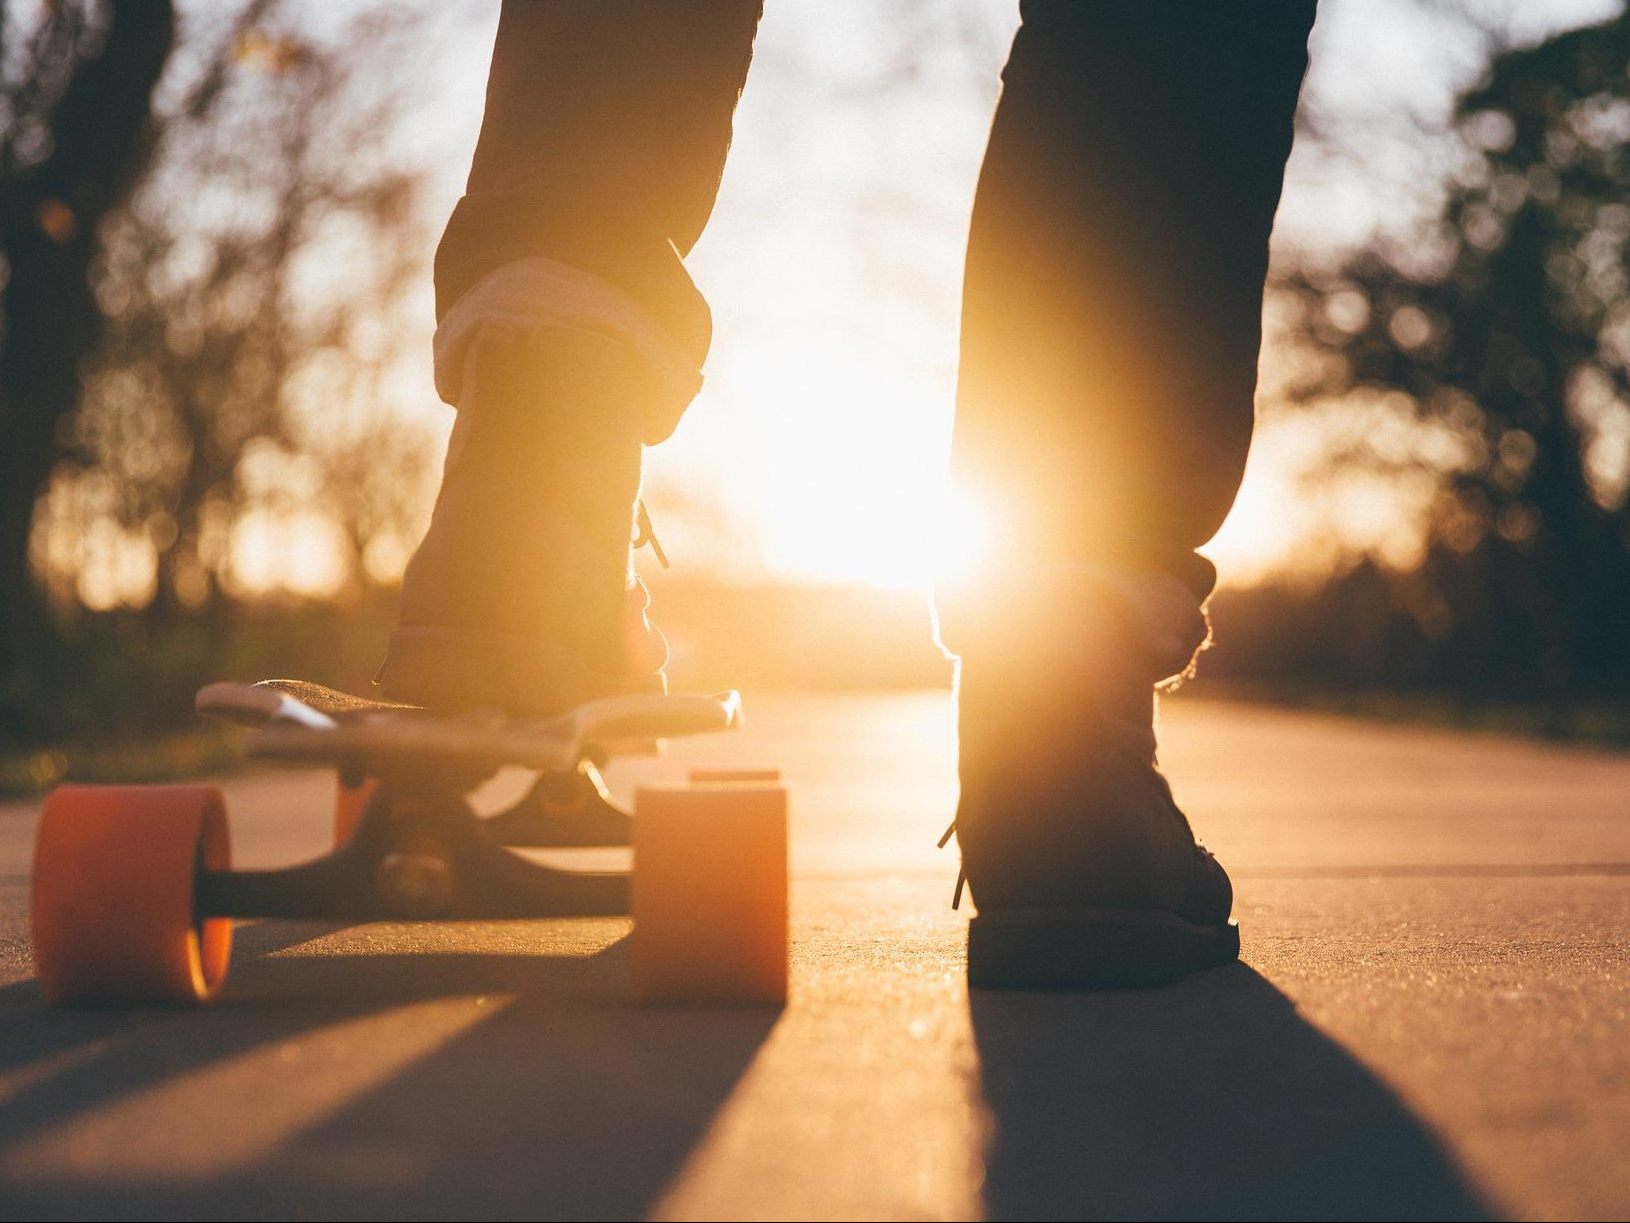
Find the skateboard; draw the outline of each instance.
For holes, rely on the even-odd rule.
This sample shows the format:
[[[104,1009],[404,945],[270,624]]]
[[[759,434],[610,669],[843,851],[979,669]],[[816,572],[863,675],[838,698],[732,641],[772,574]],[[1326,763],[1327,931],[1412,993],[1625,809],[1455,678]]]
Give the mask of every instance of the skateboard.
[[[494,713],[450,715],[352,695],[305,681],[272,680],[254,684],[211,683],[196,694],[199,712],[247,726],[242,748],[251,757],[337,771],[332,851],[305,863],[269,870],[231,870],[225,807],[219,789],[208,785],[60,786],[45,801],[36,842],[31,917],[41,991],[54,1003],[204,1001],[218,992],[227,972],[233,919],[274,918],[340,921],[530,918],[627,915],[632,909],[631,871],[573,870],[537,861],[524,848],[631,845],[639,818],[612,802],[599,769],[616,756],[650,752],[667,738],[735,729],[740,723],[740,695],[614,695],[548,719],[528,720]],[[722,918],[769,928],[756,970],[760,996],[779,941],[785,991],[785,818],[775,829],[775,774],[708,774],[696,797],[641,791],[635,808],[650,800],[649,874],[671,893],[683,886],[698,835],[693,813],[704,808],[714,856],[739,875],[781,855],[781,897]],[[508,765],[536,772],[526,796],[497,814],[479,815],[468,800],[472,789]],[[684,926],[690,901],[654,895],[646,908]],[[671,959],[674,947],[703,946],[653,927],[650,944]],[[724,993],[741,965],[715,964]],[[669,811],[689,812],[685,828],[659,817]],[[719,895],[729,894],[731,879],[713,880]]]

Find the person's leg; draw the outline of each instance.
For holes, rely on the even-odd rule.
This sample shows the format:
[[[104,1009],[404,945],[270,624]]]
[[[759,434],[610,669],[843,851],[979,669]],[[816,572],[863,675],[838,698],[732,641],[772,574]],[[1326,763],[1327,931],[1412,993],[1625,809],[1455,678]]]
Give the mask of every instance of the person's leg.
[[[682,265],[711,213],[731,138],[733,112],[746,75],[763,0],[509,0],[502,8],[487,91],[487,104],[466,193],[451,218],[435,259],[438,319],[486,275],[516,261],[542,256],[592,274],[625,294],[667,332],[695,367],[705,358],[711,332],[708,308]],[[671,429],[671,421],[652,425],[658,435]]]
[[[405,576],[401,620],[380,678],[389,695],[439,706],[499,705],[543,714],[613,690],[661,681],[662,647],[643,619],[643,591],[632,579],[628,555],[644,445],[665,439],[697,389],[710,337],[709,310],[682,265],[711,211],[731,136],[732,114],[747,71],[762,0],[510,0],[502,8],[479,141],[467,190],[449,222],[436,258],[438,389],[459,411],[432,525]]]
[[[1250,437],[1267,249],[1304,68],[1314,0],[1253,6],[1163,0],[1025,0],[976,197],[968,253],[953,473],[992,516],[1000,555],[981,583],[937,592],[942,642],[960,657],[961,798],[957,827],[970,887],[981,912],[969,948],[975,980],[1068,984],[1139,975],[1137,962],[1105,966],[1105,947],[1148,948],[1143,975],[1152,980],[1232,955],[1227,876],[1195,843],[1153,765],[1153,684],[1186,668],[1208,632],[1200,609],[1216,575],[1196,551],[1219,527],[1239,486]],[[1090,929],[1077,920],[1086,909],[1114,914]],[[1125,912],[1136,911],[1146,928],[1126,933]]]

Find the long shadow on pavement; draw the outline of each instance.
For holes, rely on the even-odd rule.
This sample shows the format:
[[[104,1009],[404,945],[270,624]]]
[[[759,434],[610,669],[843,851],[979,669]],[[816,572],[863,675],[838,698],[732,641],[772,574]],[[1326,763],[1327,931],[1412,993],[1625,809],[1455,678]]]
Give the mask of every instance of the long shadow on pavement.
[[[984,1097],[996,1127],[987,1154],[986,1202],[991,1217],[1001,1219],[1153,1218],[1428,1219],[1491,1218],[1495,1209],[1470,1187],[1436,1139],[1393,1093],[1337,1045],[1299,1017],[1288,999],[1249,967],[1235,964],[1163,990],[1076,995],[974,991],[970,1003]]]
[[[645,1009],[626,1000],[625,941],[590,955],[564,956],[438,952],[277,956],[275,952],[327,932],[324,926],[272,923],[241,929],[232,990],[215,1007],[188,1011],[47,1011],[32,981],[0,990],[0,1068],[23,1072],[25,1086],[0,1104],[0,1176],[0,1207],[9,1217],[453,1217],[612,1218],[644,1215],[670,1182],[780,1017],[776,1009]],[[137,1094],[259,1050],[274,1065],[276,1049],[335,1025],[439,998],[474,1000],[491,995],[477,1017],[359,1092],[336,1099],[311,1122],[212,1172],[178,1170],[175,1177],[29,1168],[28,1145]],[[225,1112],[254,1114],[254,1099],[242,1099]]]

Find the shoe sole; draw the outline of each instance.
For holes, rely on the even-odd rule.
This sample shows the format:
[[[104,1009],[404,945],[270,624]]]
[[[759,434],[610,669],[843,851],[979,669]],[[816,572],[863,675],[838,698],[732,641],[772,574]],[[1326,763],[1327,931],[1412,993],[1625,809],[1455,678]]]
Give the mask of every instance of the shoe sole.
[[[967,972],[970,987],[982,989],[1071,990],[1162,986],[1199,971],[1233,962],[1239,957],[1240,941],[1237,921],[1218,926],[1197,925],[1165,912],[1074,909],[1068,910],[1016,910],[976,915],[969,923]]]

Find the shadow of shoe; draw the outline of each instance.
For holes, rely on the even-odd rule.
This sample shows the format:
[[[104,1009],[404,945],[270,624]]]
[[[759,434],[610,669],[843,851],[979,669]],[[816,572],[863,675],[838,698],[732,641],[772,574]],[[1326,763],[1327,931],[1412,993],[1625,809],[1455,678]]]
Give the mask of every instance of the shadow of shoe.
[[[1126,1218],[1457,1219],[1494,1217],[1495,1211],[1466,1181],[1436,1138],[1393,1093],[1350,1055],[1299,1017],[1292,1002],[1254,971],[1238,963],[1159,990],[1077,994],[972,992],[970,1006],[984,1098],[993,1122],[984,1190],[990,1217],[1001,1219]]]

